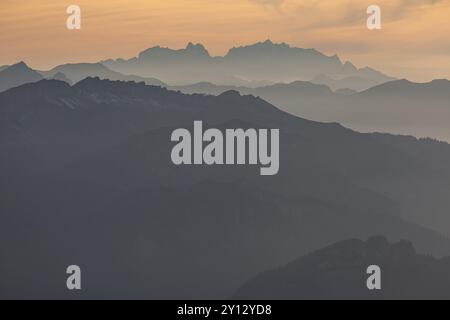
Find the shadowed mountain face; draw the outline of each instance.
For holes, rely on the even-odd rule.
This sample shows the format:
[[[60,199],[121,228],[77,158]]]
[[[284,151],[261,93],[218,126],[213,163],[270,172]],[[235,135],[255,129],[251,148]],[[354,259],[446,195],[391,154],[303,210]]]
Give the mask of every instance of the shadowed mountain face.
[[[383,237],[373,237],[366,241],[356,240],[344,240],[304,256],[286,265],[261,274],[250,280],[238,290],[234,297],[238,299],[450,299],[450,257],[436,259],[428,255],[417,254],[412,244],[406,240],[395,243],[390,243]],[[378,265],[381,270],[381,290],[367,290],[366,281],[369,276],[366,272],[369,265]]]
[[[88,78],[72,86],[58,80],[46,80],[17,87],[0,94],[0,190],[2,194],[0,234],[0,263],[2,297],[70,297],[59,277],[68,265],[76,263],[83,268],[83,289],[80,298],[217,298],[229,296],[246,280],[258,273],[283,264],[320,247],[349,237],[364,238],[377,233],[394,240],[409,238],[419,251],[439,255],[450,254],[450,241],[424,225],[437,225],[448,233],[450,224],[448,217],[450,181],[450,148],[448,144],[389,135],[359,134],[334,123],[324,124],[295,117],[254,96],[241,96],[237,91],[228,91],[217,96],[189,95],[140,83],[112,81]],[[280,128],[280,172],[273,176],[260,176],[256,166],[174,166],[171,161],[171,132],[176,128],[192,128],[193,120],[202,120],[205,128]]]
[[[369,68],[358,69],[349,62],[342,63],[337,56],[327,56],[314,49],[307,49],[291,47],[285,43],[277,44],[267,41],[245,46],[230,49],[224,57],[212,57],[202,45],[189,43],[185,49],[174,50],[168,48],[154,47],[141,52],[138,57],[127,60],[120,59],[103,61],[102,63],[113,70],[128,74],[134,74],[142,76],[152,76],[171,84],[190,84],[194,82],[206,81],[226,85],[243,85],[242,80],[252,81],[269,80],[273,82],[289,82],[297,80],[309,80],[321,73],[337,79],[352,76],[358,76],[364,80],[371,81],[377,84],[394,79]]]
[[[27,83],[35,82],[40,80],[44,78],[37,72],[28,67],[23,61],[14,65],[2,67],[0,70],[0,92],[8,89],[14,87]]]
[[[233,89],[245,94],[252,94],[260,97],[275,105],[281,109],[295,115],[313,120],[327,122],[337,122],[356,130],[366,132],[387,132],[397,134],[413,135],[417,137],[430,137],[450,142],[450,130],[448,124],[450,120],[450,108],[448,107],[450,99],[450,80],[435,80],[428,83],[415,83],[405,80],[397,80],[381,84],[356,94],[350,91],[333,93],[327,86],[298,81],[286,84],[278,84],[255,88],[224,86],[219,86],[208,83],[202,83],[186,86],[170,87],[186,93],[195,93],[218,94],[227,90]]]

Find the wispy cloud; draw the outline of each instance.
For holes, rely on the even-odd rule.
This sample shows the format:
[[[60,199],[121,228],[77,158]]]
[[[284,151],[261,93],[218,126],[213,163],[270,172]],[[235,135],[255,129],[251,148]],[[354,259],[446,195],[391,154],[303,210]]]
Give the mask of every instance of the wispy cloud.
[[[95,61],[112,57],[132,57],[143,49],[157,44],[175,48],[184,47],[188,41],[202,42],[213,55],[222,55],[232,46],[248,44],[269,38],[276,42],[286,42],[295,46],[319,49],[327,54],[338,54],[344,60],[350,60],[357,65],[369,65],[393,74],[400,70],[407,78],[408,65],[412,68],[433,63],[433,68],[413,75],[418,80],[426,80],[436,76],[442,77],[450,68],[450,58],[448,49],[450,45],[450,25],[447,20],[450,15],[450,0],[214,0],[173,0],[169,1],[151,0],[75,0],[82,9],[83,28],[81,32],[68,32],[65,26],[66,6],[74,1],[67,0],[41,0],[34,6],[29,6],[30,0],[0,0],[0,43],[5,44],[0,51],[0,65],[15,63],[18,58],[27,60],[33,66],[45,69],[62,62]],[[366,29],[367,7],[371,4],[378,4],[382,10],[382,30],[372,32]],[[437,73],[433,70],[444,70]]]
[[[421,9],[426,9],[439,4],[450,4],[450,0],[380,0],[369,2],[365,0],[341,1],[321,0],[323,1],[311,0],[285,0],[285,11],[302,18],[303,23],[296,26],[302,25],[305,29],[317,29],[347,27],[359,24],[366,17],[366,13],[365,9],[371,4],[376,4],[380,6],[382,10],[382,16],[385,23],[393,22],[405,19],[409,19],[413,11]]]
[[[250,0],[250,1],[258,4],[267,5],[278,5],[282,4],[285,0]]]

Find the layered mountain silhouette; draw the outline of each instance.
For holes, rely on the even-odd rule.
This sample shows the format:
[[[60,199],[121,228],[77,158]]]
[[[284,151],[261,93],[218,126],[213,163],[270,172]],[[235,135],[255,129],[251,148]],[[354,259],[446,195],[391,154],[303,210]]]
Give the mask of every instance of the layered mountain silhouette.
[[[309,81],[316,84],[322,84],[327,86],[334,91],[341,89],[350,89],[354,91],[362,91],[383,83],[394,80],[394,78],[388,79],[384,76],[378,77],[374,74],[368,77],[356,76],[352,76],[346,77],[339,79],[335,79],[321,73]]]
[[[247,280],[259,273],[276,267],[324,246],[346,238],[366,238],[380,233],[391,240],[410,239],[419,252],[440,256],[450,254],[450,241],[435,230],[448,234],[450,223],[448,216],[450,181],[450,146],[445,143],[400,136],[357,133],[334,123],[321,123],[303,119],[284,112],[260,98],[230,90],[218,95],[187,94],[141,83],[86,78],[71,86],[64,81],[47,80],[26,84],[0,93],[0,175],[2,223],[0,227],[0,263],[2,297],[36,298],[69,297],[70,293],[61,284],[61,270],[74,263],[84,267],[82,298],[221,298],[230,296]],[[171,161],[171,132],[176,128],[192,128],[193,120],[202,120],[205,128],[280,128],[280,170],[277,175],[261,177],[256,166],[174,166]],[[308,84],[316,89],[333,94],[328,87]]]
[[[429,255],[417,254],[411,242],[407,241],[401,241],[394,243],[389,243],[386,238],[377,236],[364,241],[354,239],[344,240],[321,249],[295,260],[284,266],[262,273],[250,280],[238,290],[234,297],[240,299],[450,299],[450,257],[437,259]],[[365,284],[370,274],[365,273],[370,265],[376,265],[380,267],[381,290],[369,290]]]
[[[227,90],[235,90],[245,94],[251,94],[262,98],[282,109],[292,114],[313,120],[327,122],[337,122],[356,130],[366,132],[385,132],[435,138],[446,141],[450,141],[450,130],[448,126],[450,119],[450,110],[447,105],[450,100],[450,81],[444,79],[436,80],[426,83],[415,83],[404,79],[387,82],[357,93],[347,89],[334,92],[328,87],[324,85],[318,85],[300,81],[284,84],[277,84],[255,88],[231,86],[220,86],[205,82],[184,86],[174,86],[169,88],[187,93],[219,94]]]
[[[275,97],[283,98],[282,97],[290,98],[288,97],[295,97],[304,99],[309,98],[317,98],[336,97],[327,85],[319,85],[304,81],[296,81],[288,84],[280,83],[253,88],[242,86],[231,86],[217,85],[207,82],[202,82],[190,85],[182,86],[170,86],[167,88],[174,90],[178,90],[184,93],[192,94],[193,93],[200,93],[218,95],[226,91],[234,90],[242,94],[250,94],[255,96],[259,96],[265,99],[270,98],[267,100],[279,100]]]
[[[55,78],[55,75],[62,74],[66,76],[71,82],[75,83],[79,81],[88,77],[98,77],[101,79],[117,80],[128,81],[143,82],[149,85],[164,86],[166,85],[159,80],[151,77],[146,78],[133,75],[125,75],[118,72],[113,71],[108,68],[100,63],[76,63],[74,64],[68,64],[60,65],[48,71],[39,71],[47,78]]]
[[[359,96],[365,98],[376,98],[381,100],[386,99],[394,99],[427,100],[431,98],[435,100],[441,100],[448,101],[450,98],[450,81],[446,79],[438,79],[425,83],[415,83],[405,79],[394,81],[375,86],[360,93]]]
[[[63,81],[71,85],[73,82],[68,78],[67,77],[64,73],[60,72],[58,72],[54,74],[50,79],[58,80]]]
[[[14,87],[27,83],[35,82],[40,80],[44,78],[37,72],[28,67],[24,62],[20,62],[10,66],[5,66],[0,69],[0,92],[8,89]]]
[[[245,81],[253,81],[290,82],[300,80],[307,81],[321,74],[337,79],[352,77],[357,77],[362,80],[359,84],[351,80],[342,80],[342,84],[355,86],[347,88],[356,90],[369,87],[361,86],[363,82],[377,84],[394,79],[370,68],[357,69],[351,62],[341,62],[337,55],[327,56],[314,49],[307,49],[292,47],[284,43],[277,44],[267,40],[250,45],[231,48],[225,56],[211,56],[203,45],[190,43],[183,49],[176,50],[157,46],[142,51],[137,57],[127,60],[122,59],[101,61],[103,64],[113,70],[126,74],[134,74],[145,77],[152,76],[172,85],[190,84],[203,81],[228,85],[246,85]]]
[[[162,86],[187,93],[201,93],[217,95],[228,90],[235,90],[243,94],[251,94],[262,98],[288,112],[312,120],[326,122],[337,122],[356,130],[364,132],[384,132],[434,138],[450,142],[450,131],[447,124],[450,116],[447,107],[449,87],[449,80],[437,80],[427,83],[414,83],[407,80],[396,80],[368,67],[358,69],[350,62],[342,63],[337,56],[327,56],[313,49],[295,48],[283,43],[277,44],[268,40],[251,45],[233,48],[223,57],[212,57],[203,45],[189,43],[186,48],[177,50],[167,48],[155,47],[143,51],[136,58],[128,59],[107,60],[100,63],[84,63],[60,65],[48,71],[38,71],[46,78],[54,78],[71,83],[75,83],[87,77],[97,76],[103,79],[143,82],[150,85]],[[27,68],[30,78],[7,74],[3,75],[4,89],[41,79],[38,74]],[[173,83],[190,83],[181,85],[173,85]],[[229,83],[220,86],[216,83]],[[167,84],[159,79],[168,80]]]

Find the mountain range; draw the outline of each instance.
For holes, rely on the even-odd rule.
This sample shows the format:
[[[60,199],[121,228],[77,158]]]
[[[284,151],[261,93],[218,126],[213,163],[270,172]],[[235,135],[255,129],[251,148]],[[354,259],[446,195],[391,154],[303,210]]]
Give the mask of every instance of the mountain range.
[[[177,50],[167,48],[155,47],[143,51],[136,58],[128,59],[106,60],[99,63],[86,63],[64,64],[47,71],[32,70],[22,62],[12,66],[5,66],[0,69],[0,91],[29,82],[33,82],[45,78],[62,80],[72,84],[88,77],[97,77],[104,79],[143,82],[150,85],[162,86],[187,93],[219,94],[228,90],[235,90],[243,94],[251,94],[262,98],[288,112],[312,120],[326,122],[338,122],[353,129],[364,132],[384,132],[434,138],[450,142],[450,131],[447,124],[450,117],[450,111],[446,107],[448,103],[449,80],[435,80],[428,83],[414,83],[404,79],[399,80],[367,67],[358,69],[350,62],[342,63],[337,56],[327,56],[314,49],[295,48],[283,43],[278,44],[268,41],[230,49],[224,57],[212,57],[203,45],[189,43],[186,48]],[[172,83],[189,83],[177,86]],[[186,77],[182,81],[175,77]],[[296,81],[282,82],[291,79]],[[164,82],[158,79],[169,80]]]
[[[199,93],[216,95],[228,90],[235,90],[243,94],[251,94],[262,98],[289,113],[313,120],[325,122],[337,122],[356,130],[364,132],[387,132],[395,134],[412,135],[418,137],[430,137],[450,142],[450,130],[448,126],[450,119],[450,111],[448,107],[450,99],[450,81],[443,79],[439,79],[426,83],[416,83],[403,79],[387,82],[370,88],[361,92],[354,92],[350,90],[333,92],[328,86],[313,84],[311,82],[299,81],[285,84],[283,83],[255,88],[230,86],[220,86],[205,82],[184,86],[172,86],[168,88],[186,93]]]
[[[68,78],[71,82],[75,83],[88,77],[98,77],[101,79],[117,80],[128,81],[143,82],[149,85],[164,86],[166,85],[159,80],[151,77],[141,77],[133,75],[127,75],[116,72],[111,70],[100,63],[77,63],[73,64],[66,64],[60,65],[48,71],[40,71],[41,74],[47,78],[51,78],[58,74],[62,74]]]
[[[414,83],[405,79],[382,82],[390,79],[369,68],[357,69],[360,74],[368,78],[353,75],[336,81],[324,74],[320,74],[310,81],[296,81],[288,83],[263,84],[271,81],[239,81],[247,84],[243,86],[229,85],[219,85],[204,81],[188,85],[177,86],[169,85],[155,78],[148,78],[132,75],[126,75],[112,70],[100,63],[84,63],[60,65],[48,71],[35,71],[22,62],[12,66],[6,66],[0,73],[0,91],[12,87],[46,78],[63,80],[70,84],[91,76],[104,79],[143,82],[147,84],[166,87],[172,90],[179,90],[185,93],[200,93],[217,95],[228,90],[235,90],[243,94],[251,94],[262,98],[288,112],[312,120],[326,122],[338,122],[353,129],[364,132],[384,132],[434,138],[450,142],[450,131],[447,124],[450,117],[450,112],[447,107],[449,99],[450,85],[448,80],[439,79],[426,83]],[[374,86],[359,92],[355,92],[370,85]],[[288,52],[297,52],[294,48],[288,47]],[[265,46],[278,46],[267,42]]]
[[[120,59],[102,61],[98,63],[80,63],[59,65],[48,71],[35,71],[45,78],[51,78],[58,73],[63,73],[73,84],[89,76],[104,79],[143,82],[150,85],[164,86],[169,85],[192,84],[196,82],[210,82],[224,85],[255,87],[266,86],[271,84],[289,82],[301,80],[319,84],[325,84],[334,90],[343,89],[349,89],[360,91],[375,85],[395,79],[368,67],[358,69],[350,62],[342,63],[337,55],[327,56],[314,49],[307,49],[292,47],[284,43],[277,44],[268,40],[250,45],[230,49],[226,55],[222,57],[210,55],[203,45],[190,43],[183,49],[176,50],[157,46],[144,50],[136,57],[128,60]],[[26,78],[15,79],[14,86],[28,82]],[[13,86],[0,87],[1,91]],[[9,77],[15,78],[14,73],[9,73]],[[1,71],[12,66],[3,66]]]
[[[331,90],[336,91],[343,89],[350,89],[354,91],[363,91],[367,89],[386,82],[396,80],[393,78],[389,79],[385,78],[377,79],[377,78],[357,76],[350,76],[339,79],[335,79],[325,74],[321,74],[316,76],[310,80],[311,83],[320,84],[328,86]]]
[[[383,134],[358,133],[335,123],[321,123],[294,116],[257,97],[230,90],[217,95],[187,94],[141,83],[86,78],[71,86],[62,80],[44,80],[19,86],[0,93],[0,176],[2,222],[0,228],[0,263],[2,297],[37,298],[70,297],[70,293],[61,285],[60,276],[66,266],[75,262],[83,267],[85,288],[78,297],[89,298],[221,298],[230,296],[250,278],[331,243],[348,238],[362,239],[379,234],[391,240],[410,239],[419,252],[441,256],[450,254],[450,242],[446,236],[450,231],[448,214],[450,185],[450,145],[433,140]],[[250,166],[174,166],[170,159],[171,147],[170,134],[176,128],[191,128],[194,120],[202,120],[206,128],[280,128],[280,172],[274,176],[261,177],[257,168]]]
[[[133,74],[146,77],[150,76],[155,77],[171,85],[184,85],[204,81],[225,85],[247,85],[252,82],[269,81],[273,83],[282,82],[290,82],[300,80],[307,81],[324,74],[331,78],[336,79],[335,88],[342,88],[339,84],[347,86],[353,84],[359,89],[369,88],[362,84],[374,85],[395,79],[368,67],[358,69],[350,62],[343,63],[337,55],[328,56],[314,49],[307,49],[292,47],[284,43],[276,44],[269,40],[255,44],[231,48],[225,56],[211,56],[203,45],[190,43],[183,49],[171,49],[158,46],[147,49],[139,53],[138,56],[127,60],[121,59],[100,61],[104,65],[112,70],[127,74]],[[358,77],[359,83],[342,78]]]

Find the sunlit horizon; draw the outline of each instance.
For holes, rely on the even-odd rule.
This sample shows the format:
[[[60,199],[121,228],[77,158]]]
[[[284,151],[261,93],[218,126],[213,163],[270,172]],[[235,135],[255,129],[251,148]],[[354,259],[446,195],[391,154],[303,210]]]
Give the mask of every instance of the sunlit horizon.
[[[19,0],[3,0],[0,4],[2,15],[0,22],[0,40],[3,45],[0,55],[0,65],[8,65],[23,61],[33,68],[40,70],[47,70],[63,63],[94,62],[109,59],[136,57],[139,52],[156,45],[177,49],[184,48],[188,42],[203,44],[212,56],[223,56],[232,47],[251,44],[269,39],[275,43],[284,42],[294,47],[313,48],[327,55],[337,54],[342,61],[350,61],[358,67],[368,66],[390,75],[418,82],[426,82],[433,79],[450,78],[450,25],[447,21],[450,14],[450,0],[377,1],[382,10],[382,30],[369,31],[366,27],[368,1],[258,0],[173,0],[169,1],[117,0],[92,2],[85,0],[62,1],[52,0],[31,1]],[[82,12],[82,30],[67,30],[65,23],[67,18],[66,9],[71,4],[80,5]]]

